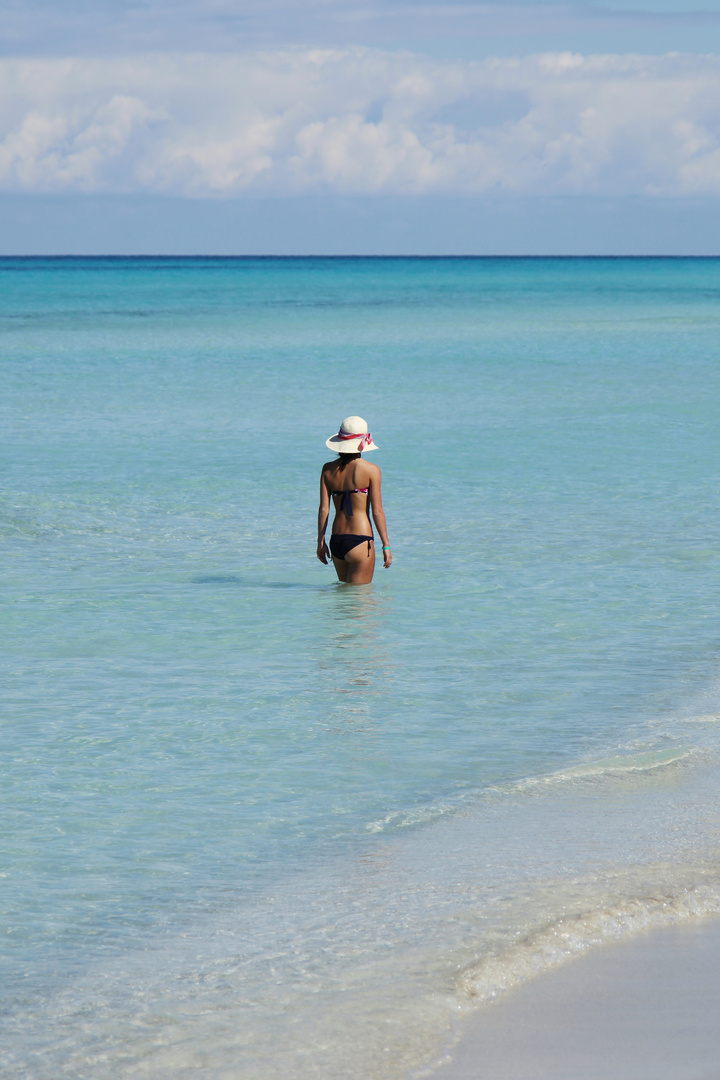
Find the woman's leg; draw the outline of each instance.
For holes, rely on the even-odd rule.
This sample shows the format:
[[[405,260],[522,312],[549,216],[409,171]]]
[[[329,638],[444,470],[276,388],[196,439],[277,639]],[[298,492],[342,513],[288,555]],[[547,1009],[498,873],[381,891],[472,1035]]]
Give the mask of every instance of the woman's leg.
[[[375,566],[375,551],[373,542],[363,541],[347,552],[344,562],[346,568],[346,576],[339,579],[349,584],[366,584],[372,582]],[[334,560],[337,568],[338,560]],[[340,570],[337,575],[340,576]]]
[[[333,556],[333,562],[338,578],[340,582],[346,582],[348,573],[348,565],[346,561]]]

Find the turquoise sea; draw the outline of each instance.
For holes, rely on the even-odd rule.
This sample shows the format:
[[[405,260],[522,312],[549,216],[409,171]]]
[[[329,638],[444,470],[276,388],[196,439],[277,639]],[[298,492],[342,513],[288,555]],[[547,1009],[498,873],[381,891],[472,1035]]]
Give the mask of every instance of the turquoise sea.
[[[420,1076],[446,1053],[465,1013],[571,955],[642,928],[720,913],[720,424],[720,259],[0,259],[2,490],[2,821],[0,991],[3,1077],[176,1080],[382,1080]],[[349,413],[365,416],[377,443],[394,563],[367,587],[344,587],[315,558],[317,492],[326,439]]]

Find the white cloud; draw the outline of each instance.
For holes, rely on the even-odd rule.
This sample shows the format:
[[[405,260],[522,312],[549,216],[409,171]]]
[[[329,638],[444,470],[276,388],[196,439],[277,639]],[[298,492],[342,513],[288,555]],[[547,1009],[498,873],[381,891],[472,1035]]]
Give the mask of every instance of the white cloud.
[[[565,53],[469,62],[436,60],[407,53],[355,48],[241,54],[139,56],[130,59],[0,60],[0,188],[15,191],[157,192],[203,197],[329,191],[348,193],[478,193],[644,195],[720,194],[720,58],[712,56],[587,56]]]

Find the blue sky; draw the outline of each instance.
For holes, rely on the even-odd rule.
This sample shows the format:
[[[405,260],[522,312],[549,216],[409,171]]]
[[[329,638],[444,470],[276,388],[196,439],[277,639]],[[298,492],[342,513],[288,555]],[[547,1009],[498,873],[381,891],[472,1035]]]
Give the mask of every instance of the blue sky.
[[[648,54],[678,51],[707,53],[720,51],[720,4],[715,0],[568,0],[564,2],[495,0],[444,2],[438,0],[243,0],[27,0],[4,0],[0,49],[3,55],[114,55],[150,51],[243,51],[261,48],[364,45],[389,50],[405,49],[439,56],[475,59],[492,55],[524,55],[538,51],[633,52]]]
[[[7,253],[437,253],[720,254],[720,0],[614,0],[547,3],[324,0],[291,3],[286,0],[144,0],[5,0],[0,28],[0,251]]]

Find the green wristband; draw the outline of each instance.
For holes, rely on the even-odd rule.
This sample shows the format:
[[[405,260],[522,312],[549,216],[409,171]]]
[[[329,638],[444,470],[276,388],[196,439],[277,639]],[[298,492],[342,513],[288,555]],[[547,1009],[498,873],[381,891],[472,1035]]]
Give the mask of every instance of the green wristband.
[[[383,545],[382,548],[383,551],[388,550],[390,550],[390,546],[388,545]]]

